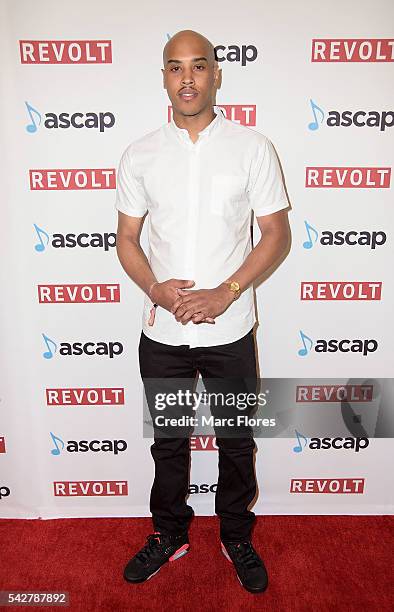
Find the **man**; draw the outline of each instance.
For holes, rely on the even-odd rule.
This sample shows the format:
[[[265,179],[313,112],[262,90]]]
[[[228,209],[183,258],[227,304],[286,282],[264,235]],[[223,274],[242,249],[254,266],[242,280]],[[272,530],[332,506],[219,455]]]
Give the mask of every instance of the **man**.
[[[170,122],[130,144],[120,160],[115,207],[118,211],[117,254],[127,275],[146,293],[139,349],[139,363],[152,417],[154,410],[148,381],[160,380],[172,385],[175,379],[183,381],[184,389],[190,388],[198,371],[207,389],[219,389],[222,381],[226,388],[244,389],[257,381],[256,360],[253,329],[255,323],[253,282],[282,257],[287,247],[290,233],[285,210],[288,206],[277,159],[271,142],[258,132],[226,119],[214,101],[220,73],[212,44],[203,36],[191,30],[177,32],[165,45],[163,53],[163,83],[171,102],[173,114]],[[152,577],[165,562],[177,559],[189,551],[188,529],[194,510],[184,501],[188,491],[190,444],[188,436],[162,436],[156,427],[151,451],[155,464],[155,475],[150,501],[154,530],[143,547],[126,565],[123,576],[130,582],[142,582]],[[266,567],[251,543],[251,531],[255,516],[248,508],[257,493],[253,459],[255,443],[248,427],[237,429],[238,436],[229,437],[223,429],[215,430],[219,457],[219,475],[214,508],[219,517],[222,552],[234,565],[241,584],[251,592],[264,592],[268,582]],[[139,237],[146,212],[148,217],[149,260],[141,248]],[[250,231],[252,209],[263,236],[252,250]],[[217,415],[227,414],[224,405],[210,408]]]

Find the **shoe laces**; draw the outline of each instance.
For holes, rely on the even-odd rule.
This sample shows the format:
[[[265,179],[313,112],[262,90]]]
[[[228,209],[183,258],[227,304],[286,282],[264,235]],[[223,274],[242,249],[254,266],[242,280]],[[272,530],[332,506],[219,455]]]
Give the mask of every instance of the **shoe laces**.
[[[151,557],[155,555],[159,551],[163,544],[163,539],[165,536],[159,532],[155,532],[147,536],[147,542],[143,548],[138,552],[136,556],[141,562],[145,563],[149,561]]]
[[[236,556],[238,561],[240,562],[248,568],[258,567],[262,565],[261,561],[258,555],[249,541],[245,541],[247,542],[229,544],[229,545]]]

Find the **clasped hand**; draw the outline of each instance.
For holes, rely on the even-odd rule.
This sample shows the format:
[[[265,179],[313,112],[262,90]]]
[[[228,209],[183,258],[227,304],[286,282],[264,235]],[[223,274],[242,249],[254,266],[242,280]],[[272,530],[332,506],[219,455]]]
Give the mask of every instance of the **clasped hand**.
[[[156,303],[172,313],[177,321],[186,324],[190,321],[197,324],[205,323],[215,324],[215,318],[224,312],[233,301],[233,297],[227,286],[223,283],[212,289],[191,290],[190,289],[196,282],[190,280],[170,279],[166,281],[157,283],[152,287],[151,294],[151,299]]]

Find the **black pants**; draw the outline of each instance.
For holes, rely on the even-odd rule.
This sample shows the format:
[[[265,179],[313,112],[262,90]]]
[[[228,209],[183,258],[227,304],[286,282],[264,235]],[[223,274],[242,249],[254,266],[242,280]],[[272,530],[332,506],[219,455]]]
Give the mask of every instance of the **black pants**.
[[[216,346],[191,348],[187,345],[173,346],[151,340],[142,331],[139,346],[140,371],[152,419],[154,410],[147,392],[147,379],[188,378],[187,386],[191,387],[199,370],[206,392],[217,391],[222,379],[227,390],[231,385],[239,390],[246,378],[246,391],[256,393],[257,375],[253,329],[245,336],[234,342]],[[215,427],[216,441],[218,448],[218,480],[215,498],[215,511],[220,519],[220,534],[222,541],[242,541],[249,538],[256,515],[247,508],[256,495],[256,480],[254,468],[254,454],[255,444],[250,427],[240,428],[242,437],[220,437],[220,431]],[[194,512],[185,499],[188,493],[190,462],[190,439],[186,437],[158,437],[155,433],[151,451],[155,464],[155,475],[150,498],[150,509],[155,530],[174,534],[187,531]],[[213,408],[211,403],[211,413],[220,416],[229,411],[228,406]]]

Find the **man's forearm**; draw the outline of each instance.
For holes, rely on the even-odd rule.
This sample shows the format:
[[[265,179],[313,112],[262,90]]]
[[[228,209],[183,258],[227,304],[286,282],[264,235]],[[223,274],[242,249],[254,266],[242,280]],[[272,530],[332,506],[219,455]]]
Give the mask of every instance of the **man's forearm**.
[[[129,238],[124,236],[118,236],[116,245],[118,258],[127,275],[147,294],[148,294],[150,286],[157,280],[152,271],[145,253],[139,243],[137,243]]]
[[[224,280],[238,280],[242,292],[277,261],[283,253],[286,248],[288,241],[288,235],[276,232],[275,230],[267,230],[239,268],[229,277]]]

